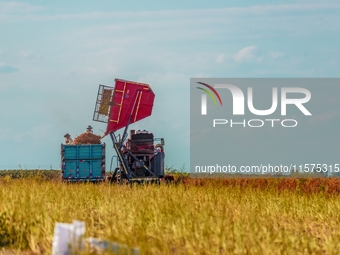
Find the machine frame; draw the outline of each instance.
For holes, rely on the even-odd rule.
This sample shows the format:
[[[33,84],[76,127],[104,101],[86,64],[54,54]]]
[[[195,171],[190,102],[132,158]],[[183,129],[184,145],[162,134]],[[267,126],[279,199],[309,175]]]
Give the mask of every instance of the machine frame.
[[[105,135],[109,134],[113,144],[113,147],[116,153],[119,164],[119,167],[116,167],[113,174],[109,179],[111,182],[120,184],[125,183],[160,183],[163,181],[171,181],[175,178],[172,176],[165,175],[164,168],[164,161],[160,160],[159,165],[161,169],[161,174],[157,174],[151,170],[152,167],[146,165],[144,161],[137,158],[142,155],[138,153],[133,153],[125,146],[125,142],[127,139],[127,132],[130,124],[136,122],[137,113],[140,108],[140,102],[142,97],[142,93],[148,90],[154,95],[149,85],[124,80],[116,79],[116,85],[112,87],[104,85],[99,85],[96,103],[93,116],[93,120],[110,124],[111,116],[116,113],[112,110],[113,106],[119,106],[119,116],[121,116],[121,112],[123,107],[123,103],[126,84],[142,87],[138,90],[135,90],[135,94],[134,101],[127,107],[129,107],[133,104],[131,111],[129,110],[129,116],[126,124],[126,117],[124,122],[118,123],[121,117],[114,120],[118,124],[121,124],[119,128],[123,125],[124,126],[124,131],[122,136],[116,135],[115,130],[108,130]],[[128,162],[127,157],[136,164],[139,164],[139,168],[146,173],[142,176],[138,175],[131,168],[131,163]],[[164,158],[164,150],[158,151],[154,145],[154,151],[145,154],[144,156],[153,157],[160,153],[159,157]],[[122,94],[121,101],[115,104],[114,100],[116,91]],[[125,82],[124,87],[124,91],[117,89],[117,81],[121,82]],[[160,141],[163,150],[164,145],[164,138],[154,138],[153,141]]]

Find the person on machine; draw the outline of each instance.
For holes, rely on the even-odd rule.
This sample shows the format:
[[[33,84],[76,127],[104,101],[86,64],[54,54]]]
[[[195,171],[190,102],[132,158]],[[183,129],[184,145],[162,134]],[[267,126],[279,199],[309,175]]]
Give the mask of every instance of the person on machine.
[[[86,130],[85,132],[88,133],[93,133],[93,132],[92,128],[93,130],[92,126],[89,125]]]
[[[67,144],[72,144],[73,142],[72,137],[71,139],[70,133],[69,135],[68,133],[64,135],[64,143]]]

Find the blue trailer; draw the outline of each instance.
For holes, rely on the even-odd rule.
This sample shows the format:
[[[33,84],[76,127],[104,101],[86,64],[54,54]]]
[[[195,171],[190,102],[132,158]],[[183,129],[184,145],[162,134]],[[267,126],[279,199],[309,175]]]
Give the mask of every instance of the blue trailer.
[[[75,145],[73,144],[69,145],[61,144],[62,180],[65,181],[78,182],[83,181],[96,182],[105,180],[105,143],[101,144],[79,144]]]

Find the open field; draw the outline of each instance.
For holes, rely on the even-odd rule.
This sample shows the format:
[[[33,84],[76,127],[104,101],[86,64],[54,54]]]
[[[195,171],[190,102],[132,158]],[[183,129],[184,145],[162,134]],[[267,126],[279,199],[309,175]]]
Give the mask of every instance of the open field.
[[[177,176],[178,184],[155,186],[115,186],[104,183],[96,185],[90,184],[63,184],[55,177],[50,179],[40,176],[14,179],[8,176],[0,178],[0,246],[7,250],[31,251],[37,254],[50,254],[55,222],[71,222],[75,220],[86,221],[86,237],[97,237],[123,243],[133,247],[139,247],[141,254],[338,254],[340,250],[340,233],[338,229],[340,222],[340,181],[335,179],[251,179],[203,180]]]

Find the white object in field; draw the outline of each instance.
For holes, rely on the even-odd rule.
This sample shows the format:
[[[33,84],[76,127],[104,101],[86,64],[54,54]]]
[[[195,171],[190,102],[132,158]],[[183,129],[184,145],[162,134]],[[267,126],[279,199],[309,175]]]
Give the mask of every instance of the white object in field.
[[[126,245],[117,243],[115,242],[111,242],[103,240],[96,238],[92,238],[92,237],[87,239],[91,246],[97,250],[102,251],[114,252],[114,254],[119,255],[123,255],[121,254],[128,255],[126,254],[133,255],[139,255],[139,249],[137,248],[130,248]]]
[[[85,222],[73,221],[73,224],[63,223],[56,223],[54,231],[54,235],[52,247],[52,255],[69,255],[73,249],[80,250],[84,246],[83,239],[85,232]]]

